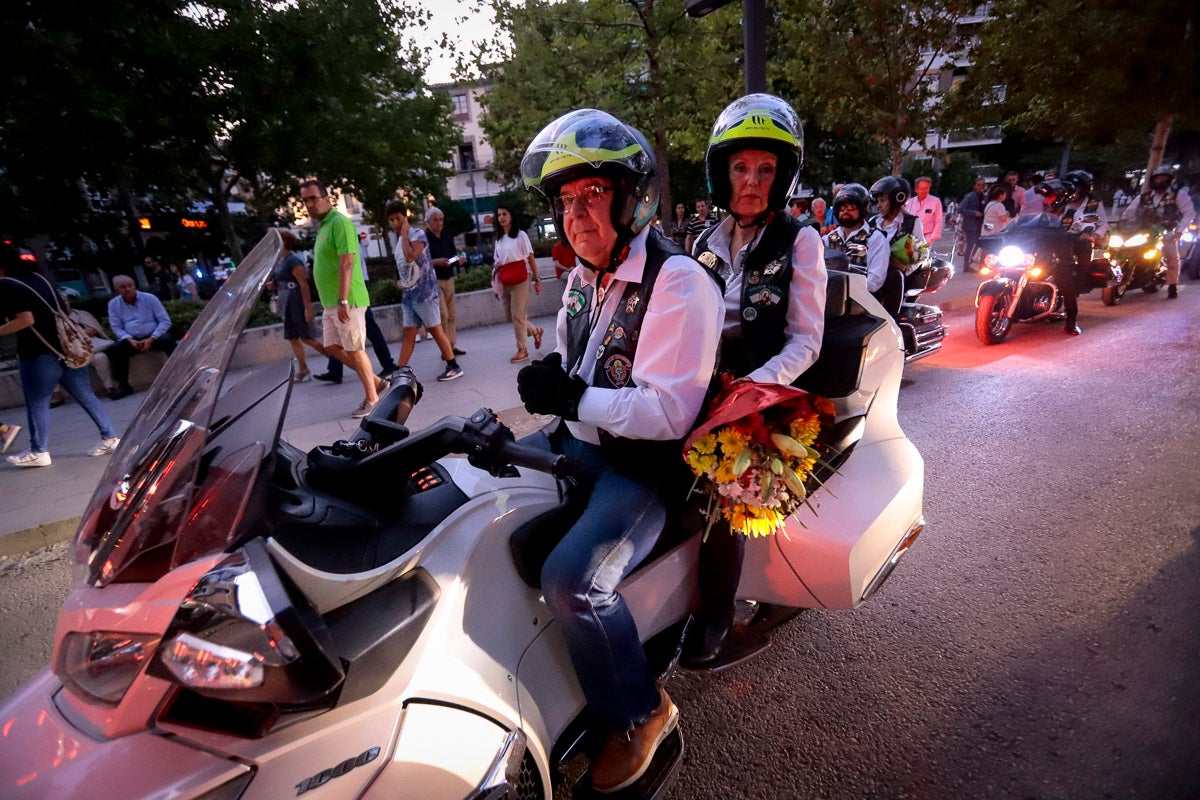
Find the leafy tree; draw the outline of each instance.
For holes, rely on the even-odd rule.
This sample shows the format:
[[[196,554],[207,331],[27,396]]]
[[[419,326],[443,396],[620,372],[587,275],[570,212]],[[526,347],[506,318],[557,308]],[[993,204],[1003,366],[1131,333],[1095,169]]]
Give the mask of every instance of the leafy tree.
[[[928,131],[950,121],[946,111],[934,103],[937,75],[955,43],[953,34],[956,20],[966,9],[958,0],[931,0],[918,4],[895,0],[781,0],[776,14],[774,35],[782,79],[789,85],[800,107],[817,116],[823,128],[874,137],[887,148],[892,174],[899,174],[908,143],[924,140]]]
[[[1059,139],[1072,146],[1088,143],[1106,144],[1154,129],[1150,169],[1161,163],[1167,136],[1173,124],[1194,130],[1200,126],[1200,49],[1196,45],[1196,4],[1190,0],[1150,0],[1136,4],[1107,0],[1081,4],[1064,0],[1011,0],[992,5],[993,18],[982,28],[979,45],[973,50],[974,66],[961,89],[961,104],[982,119],[987,114],[1036,136]],[[999,83],[1005,86],[1004,102],[988,107],[979,102]]]
[[[437,207],[443,212],[445,219],[444,233],[453,236],[474,230],[474,221],[470,211],[464,203],[450,198],[442,194],[436,201]]]
[[[481,122],[497,155],[491,171],[504,180],[515,181],[523,150],[540,128],[559,115],[579,107],[594,107],[606,110],[644,133],[653,145],[658,162],[658,179],[663,208],[671,205],[672,163],[677,159],[701,163],[710,127],[722,108],[740,93],[742,78],[738,63],[742,43],[735,16],[716,13],[697,21],[684,16],[684,4],[673,0],[530,0],[521,6],[510,0],[488,0],[495,16],[498,37],[478,55],[475,67],[491,81],[491,89],[482,100],[488,112]]]

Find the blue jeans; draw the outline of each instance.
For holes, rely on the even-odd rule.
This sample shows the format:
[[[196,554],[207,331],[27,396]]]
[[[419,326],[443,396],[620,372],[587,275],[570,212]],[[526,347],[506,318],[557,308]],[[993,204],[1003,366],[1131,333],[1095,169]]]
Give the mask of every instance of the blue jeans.
[[[68,370],[55,355],[47,353],[37,357],[19,362],[19,373],[25,397],[30,439],[30,450],[34,452],[47,452],[50,427],[50,396],[56,385],[61,384],[88,414],[99,429],[103,438],[112,438],[117,436],[115,429],[103,405],[92,391],[88,367]]]
[[[641,643],[636,624],[616,586],[648,556],[665,526],[666,514],[656,486],[641,483],[614,471],[598,446],[577,440],[562,425],[550,438],[540,432],[525,439],[527,444],[567,455],[572,461],[572,472],[583,489],[591,491],[586,510],[549,555],[541,573],[544,598],[562,628],[570,658],[591,711],[612,733],[623,733],[644,722],[659,703],[658,691]]]

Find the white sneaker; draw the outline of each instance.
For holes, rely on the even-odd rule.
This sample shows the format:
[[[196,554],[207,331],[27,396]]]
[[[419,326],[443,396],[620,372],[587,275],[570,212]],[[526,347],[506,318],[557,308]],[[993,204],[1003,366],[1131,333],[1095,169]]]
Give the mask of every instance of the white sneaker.
[[[6,428],[0,438],[0,453],[4,453],[9,449],[22,428],[18,425],[8,424],[2,427]]]
[[[118,437],[103,439],[99,445],[88,451],[87,455],[92,457],[108,455],[114,452],[121,440]]]
[[[27,450],[17,455],[6,457],[7,462],[18,467],[42,467],[51,465],[51,458],[48,452],[35,452]]]

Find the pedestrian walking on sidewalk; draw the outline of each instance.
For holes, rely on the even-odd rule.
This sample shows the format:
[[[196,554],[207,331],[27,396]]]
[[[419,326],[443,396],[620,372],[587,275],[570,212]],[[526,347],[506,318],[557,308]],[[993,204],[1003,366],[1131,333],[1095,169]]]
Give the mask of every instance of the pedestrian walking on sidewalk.
[[[531,276],[534,291],[540,295],[541,284],[531,243],[526,233],[515,224],[512,208],[499,206],[496,213],[497,236],[494,248],[493,290],[502,301],[507,315],[512,321],[517,349],[510,362],[517,363],[528,359],[527,338],[533,337],[535,349],[541,349],[544,330],[531,324],[527,312],[530,294],[530,284]]]
[[[0,248],[0,316],[7,320],[0,325],[0,335],[16,334],[20,380],[25,398],[30,440],[29,450],[6,458],[7,462],[18,467],[50,467],[51,459],[48,449],[50,429],[50,396],[55,386],[61,383],[93,420],[101,434],[101,442],[87,454],[97,456],[112,454],[119,442],[116,431],[102,403],[93,392],[87,366],[67,368],[52,347],[60,346],[53,308],[58,306],[55,289],[49,280],[34,271],[33,262],[23,261],[15,247],[5,243]],[[5,446],[11,445],[11,439],[6,439]]]
[[[314,314],[309,286],[309,273],[304,263],[293,251],[297,238],[290,230],[279,230],[283,247],[268,284],[268,289],[277,293],[277,299],[284,326],[284,337],[291,347],[297,363],[294,382],[305,382],[311,378],[311,372],[308,367],[304,349],[304,344],[322,355],[327,355],[325,348],[315,337],[312,329]]]

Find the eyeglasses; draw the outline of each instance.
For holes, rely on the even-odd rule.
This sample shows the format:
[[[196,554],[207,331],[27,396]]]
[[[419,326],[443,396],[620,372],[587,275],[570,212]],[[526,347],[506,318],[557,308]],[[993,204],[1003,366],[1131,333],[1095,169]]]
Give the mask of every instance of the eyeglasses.
[[[574,209],[577,201],[581,201],[586,208],[595,208],[603,195],[614,190],[612,186],[591,185],[583,188],[576,194],[561,194],[553,199],[553,207],[556,212],[562,214]]]
[[[321,195],[305,196],[301,195],[301,200],[305,205],[318,202],[322,197]]]

